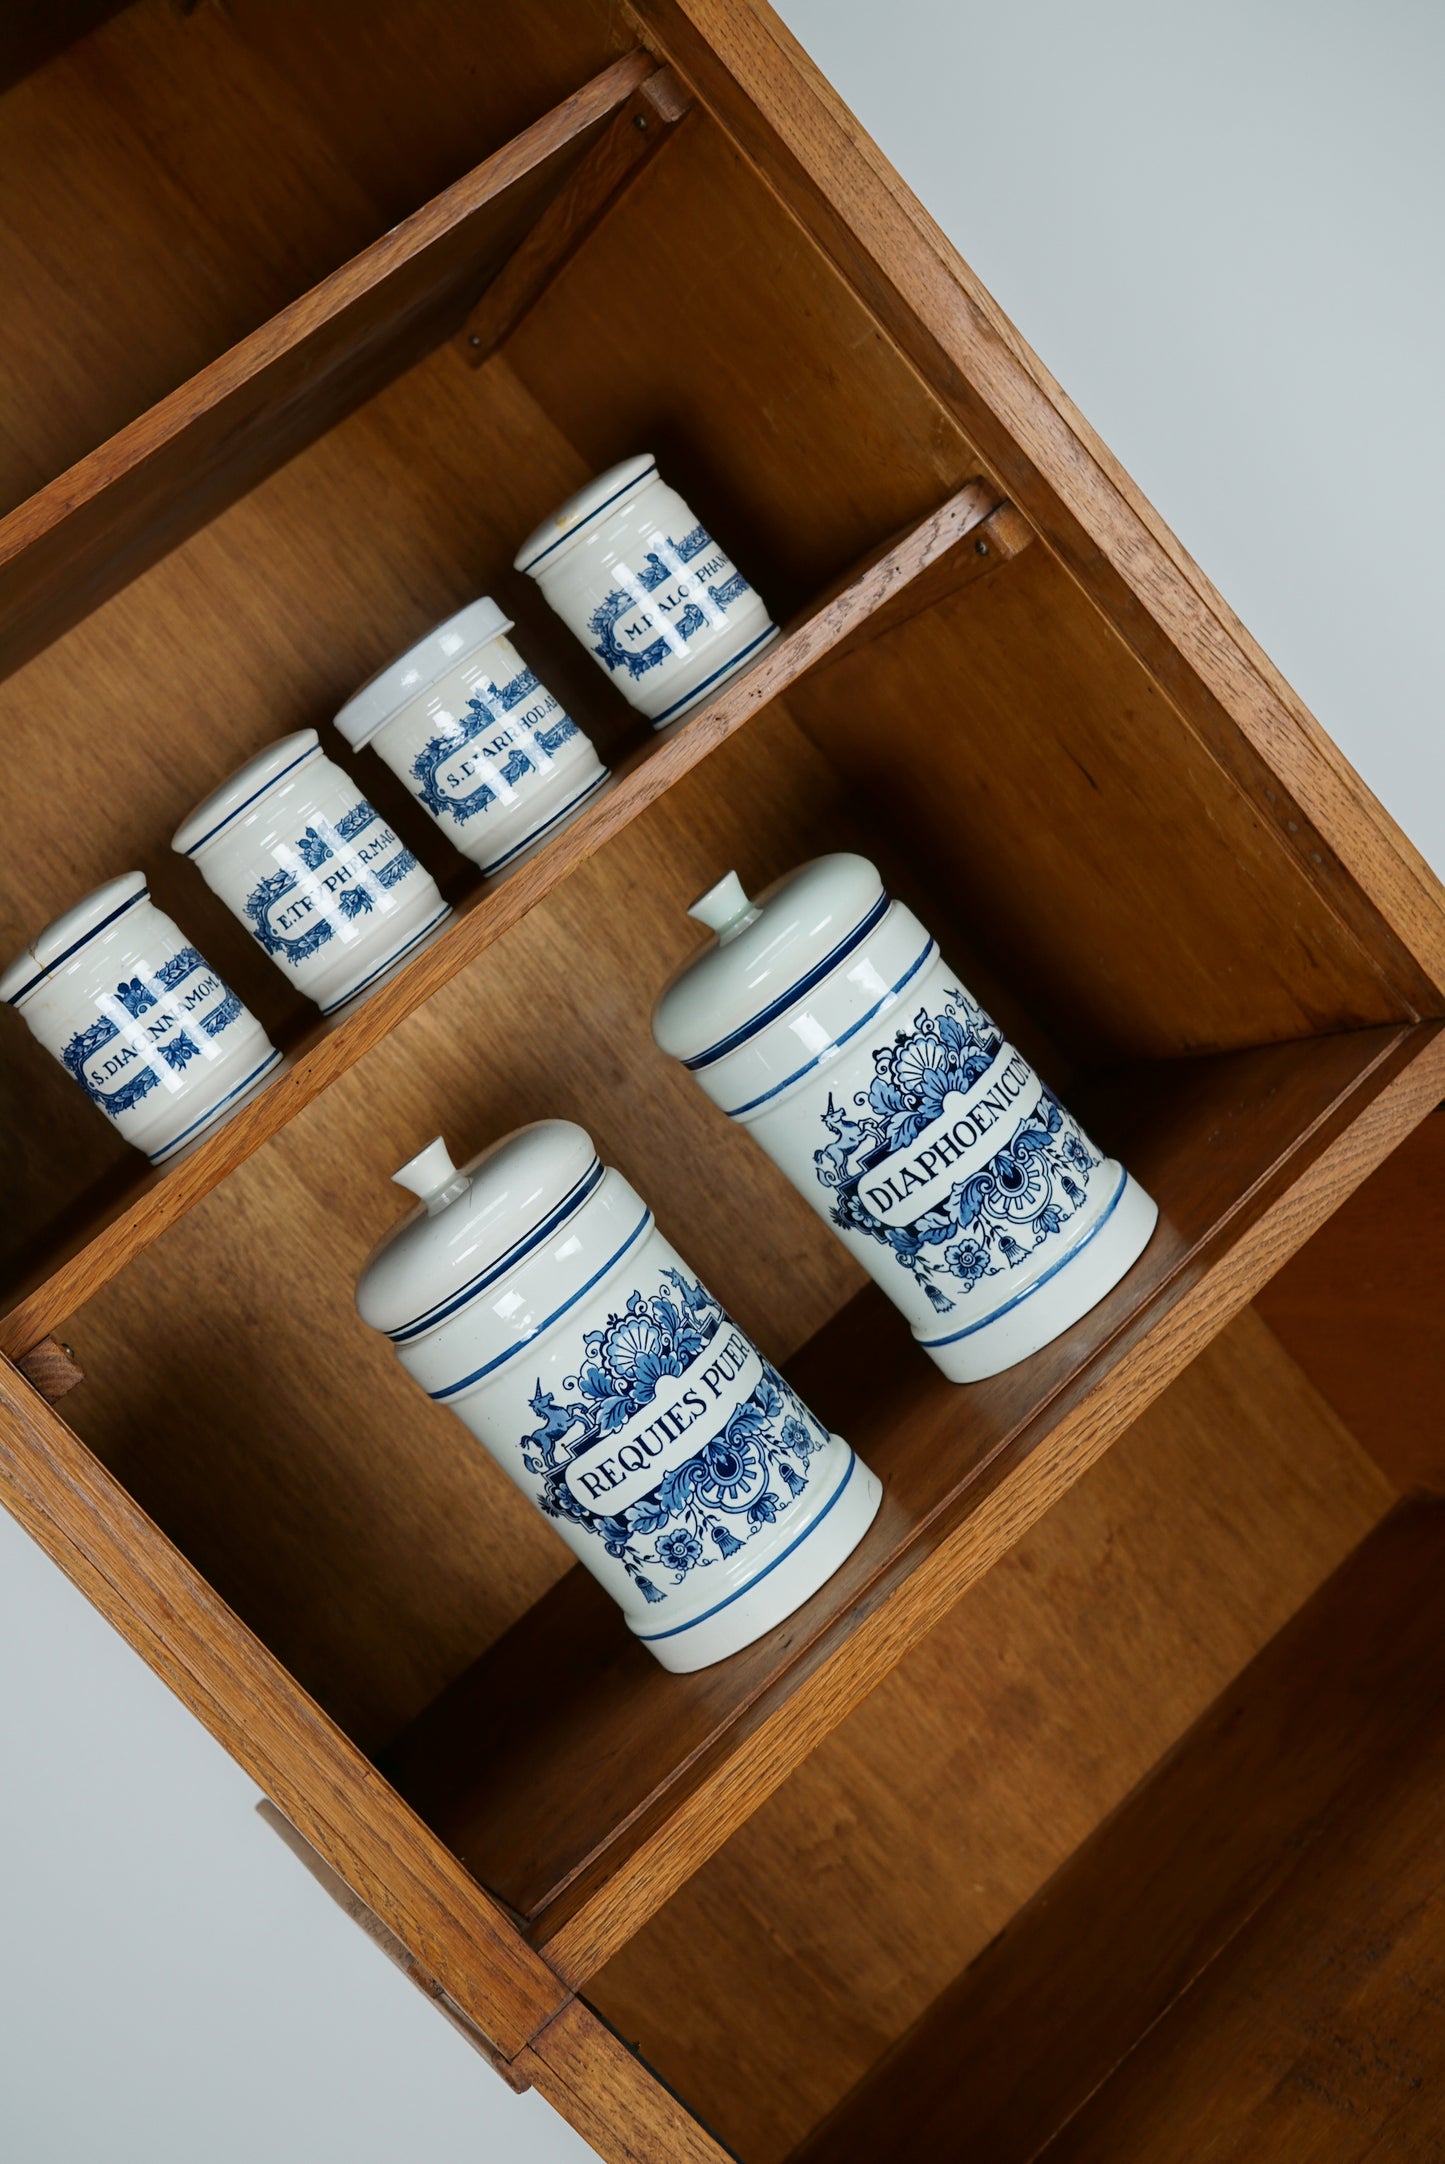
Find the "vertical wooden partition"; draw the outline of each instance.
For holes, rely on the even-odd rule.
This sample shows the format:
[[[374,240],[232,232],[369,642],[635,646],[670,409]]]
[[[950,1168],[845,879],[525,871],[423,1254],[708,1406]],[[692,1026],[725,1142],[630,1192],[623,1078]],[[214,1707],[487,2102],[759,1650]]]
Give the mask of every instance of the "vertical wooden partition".
[[[1437,1108],[1445,1098],[1445,897],[1433,878],[767,8],[738,0],[231,2],[225,10],[137,0],[14,29],[0,108],[1,375],[13,415],[0,451],[0,698],[8,747],[0,926],[13,952],[90,887],[137,864],[284,1046],[283,1069],[245,1108],[171,1167],[148,1174],[11,1018],[0,1059],[11,1153],[0,1308],[0,1491],[16,1514],[249,1771],[299,1842],[514,2087],[535,2083],[608,2160],[835,2160],[962,2149],[1007,2158],[1177,2154],[1188,2102],[1215,2093],[1235,2152],[1354,2157],[1344,2126],[1391,2127],[1422,2158],[1445,2057],[1434,2006],[1433,1507],[1399,1499],[1438,1484]],[[665,1676],[520,1495],[354,1318],[354,1274],[394,1217],[389,1172],[441,1126],[468,1149],[543,1113],[577,1117],[640,1186],[729,1309],[884,1478],[884,1509],[848,1565],[793,1619],[714,1671]],[[1160,1201],[1161,1229],[1130,1276],[1059,1341],[988,1384],[945,1385],[822,1222],[650,1041],[652,998],[691,947],[685,905],[731,863],[753,885],[839,846],[868,853],[1035,1062]],[[327,721],[358,683],[442,615],[492,591],[620,775],[616,786],[505,884],[476,879],[367,753],[353,767],[456,903],[452,926],[350,1016],[320,1024],[167,846],[189,804],[278,734]],[[511,566],[517,539],[590,472],[651,448],[786,623],[768,656],[673,732],[651,737]],[[1359,2041],[1371,1903],[1398,1937]],[[58,739],[87,786],[56,790]]]

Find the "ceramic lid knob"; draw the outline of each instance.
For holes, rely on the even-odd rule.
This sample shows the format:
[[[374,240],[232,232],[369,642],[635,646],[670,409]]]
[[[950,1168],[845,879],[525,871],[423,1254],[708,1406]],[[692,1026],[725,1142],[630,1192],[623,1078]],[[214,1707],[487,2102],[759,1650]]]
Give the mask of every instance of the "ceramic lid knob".
[[[761,912],[749,899],[735,871],[729,871],[688,909],[688,915],[702,923],[717,934],[721,943],[726,944],[759,918]]]
[[[428,1203],[432,1209],[440,1208],[465,1190],[470,1183],[454,1164],[444,1139],[437,1137],[392,1175],[393,1180]]]
[[[590,1136],[575,1123],[555,1119],[538,1122],[510,1134],[457,1167],[441,1137],[435,1138],[392,1177],[424,1202],[425,1209],[411,1209],[370,1256],[357,1283],[357,1305],[363,1319],[377,1330],[415,1335],[429,1317],[440,1319],[499,1270],[509,1268],[584,1202],[603,1176]]]
[[[822,973],[838,965],[868,937],[890,907],[876,866],[850,851],[815,858],[765,889],[753,903],[734,872],[726,873],[688,912],[718,936],[673,979],[653,1009],[653,1036],[662,1050],[689,1063],[712,1060],[744,1032],[754,1032],[792,1000],[802,998]]]

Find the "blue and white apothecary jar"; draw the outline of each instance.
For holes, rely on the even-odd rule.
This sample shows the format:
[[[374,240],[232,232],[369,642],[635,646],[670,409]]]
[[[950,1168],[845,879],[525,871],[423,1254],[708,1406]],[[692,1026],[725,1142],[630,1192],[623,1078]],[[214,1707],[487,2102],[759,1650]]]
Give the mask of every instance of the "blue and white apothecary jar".
[[[193,811],[173,837],[172,848],[190,859],[270,957],[328,1015],[376,985],[446,920],[451,913],[430,875],[340,767],[321,753],[316,729],[305,729],[275,743],[250,761]]]
[[[362,1319],[392,1339],[402,1363],[430,1397],[454,1410],[621,1606],[628,1626],[667,1669],[686,1673],[724,1659],[789,1616],[831,1576],[863,1536],[880,1503],[880,1484],[841,1438],[827,1431],[716,1302],[657,1228],[649,1209],[619,1172],[601,1165],[587,1133],[571,1122],[548,1120],[520,1129],[457,1169],[438,1139],[394,1176],[423,1200],[367,1262],[355,1295]]]
[[[755,660],[780,633],[760,597],[679,495],[662,481],[653,456],[643,453],[604,472],[575,494],[535,530],[515,557],[515,567],[535,578],[545,597],[627,699],[662,729],[716,694],[729,677]]]
[[[612,778],[588,739],[509,641],[513,623],[489,597],[482,597],[434,628],[359,690],[334,718],[338,732],[356,750],[370,744],[458,849],[491,877],[515,868],[605,789]]]
[[[151,899],[143,873],[135,870],[100,887],[42,931],[0,977],[0,998],[17,1009],[38,1041],[59,1060],[125,1139],[159,1165],[234,1110],[275,1069],[281,1058],[261,1026],[175,924]]]
[[[857,854],[835,854],[807,863],[751,903],[731,872],[690,911],[719,936],[664,992],[652,1019],[658,1045],[686,1065],[716,1104],[748,1129],[906,1316],[917,1340],[951,1380],[964,1383],[999,1373],[1046,1345],[1102,1300],[1142,1253],[1157,1221],[1157,1207],[1119,1163],[1101,1153],[970,994],[917,917],[886,894],[875,866]]]

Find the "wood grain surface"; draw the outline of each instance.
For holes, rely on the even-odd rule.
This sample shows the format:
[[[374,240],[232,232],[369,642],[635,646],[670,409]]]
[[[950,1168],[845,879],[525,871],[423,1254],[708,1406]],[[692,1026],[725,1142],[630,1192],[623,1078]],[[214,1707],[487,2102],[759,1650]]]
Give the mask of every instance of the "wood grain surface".
[[[492,156],[0,522],[0,673],[12,671],[451,333],[653,66],[640,52],[624,58]]]
[[[1085,1843],[796,2155],[799,2164],[865,2164],[893,2150],[929,2158],[956,2155],[959,2133],[992,2164],[1023,2164],[1037,2156],[1148,2157],[1193,2153],[1188,2128],[1208,2125],[1209,2153],[1223,2157],[1430,2155],[1418,2142],[1442,2091],[1438,2060],[1403,2058],[1401,2028],[1386,2030],[1379,1999],[1404,1998],[1400,2012],[1428,2021],[1427,1977],[1445,1975],[1445,1924],[1438,1895],[1445,1836],[1438,1786],[1445,1721],[1439,1642],[1445,1623],[1445,1510],[1408,1503],[1392,1514],[1228,1688],[1164,1762]],[[1410,1846],[1397,1858],[1372,1847],[1401,1804],[1430,1855]],[[1396,2139],[1376,2151],[1380,2105]],[[1416,1882],[1390,1873],[1412,1855]]]
[[[1358,2158],[1438,2149],[1441,1959],[1436,1520],[1397,1519],[1128,1802],[1120,1798],[1381,1512],[1387,1484],[1244,1306],[1318,1233],[1267,1309],[1310,1377],[1397,1479],[1439,1479],[1435,1127],[1394,1171],[1381,1165],[1445,1093],[1445,893],[761,0],[555,0],[481,17],[473,0],[228,0],[224,8],[134,0],[0,98],[0,506],[0,720],[7,742],[0,931],[13,950],[100,880],[135,865],[287,1053],[279,1078],[175,1168],[149,1177],[16,1023],[1,1078],[10,1154],[1,1344],[41,1387],[0,1363],[0,1492],[20,1519],[236,1757],[431,1993],[615,2164],[721,2164],[723,2135],[774,2164],[864,2076],[821,2156],[952,2153],[986,2126],[1006,2158],[1186,2155]],[[664,1679],[520,1494],[360,1329],[348,1288],[392,1215],[386,1176],[442,1125],[465,1148],[545,1111],[579,1116],[652,1199],[712,1287],[886,1478],[885,1509],[856,1557],[795,1619],[718,1672]],[[943,1384],[804,1201],[649,1043],[650,999],[689,946],[685,904],[731,862],[751,884],[838,845],[871,853],[1022,1046],[1159,1197],[1161,1232],[1112,1298],[1030,1363],[965,1393]],[[618,786],[512,881],[486,892],[370,753],[356,772],[458,907],[443,935],[360,1010],[325,1030],[167,845],[190,804],[276,735],[316,723],[425,628],[486,590],[516,617],[521,648],[619,771]],[[511,564],[517,540],[590,473],[645,448],[792,629],[687,727],[656,743]],[[105,11],[76,5],[9,33],[17,70]],[[56,789],[58,743],[86,785]]]
[[[1445,980],[1445,890],[1143,498],[765,0],[629,0],[643,43],[675,65],[920,372],[1020,509],[1144,665],[1280,852],[1302,872],[1406,1011],[1439,1012]]]
[[[25,1378],[48,1402],[53,1403],[84,1380],[84,1376],[70,1349],[53,1338],[44,1338],[22,1357],[17,1364]]]
[[[878,2135],[887,2113],[870,2111],[861,2157],[953,2155],[924,2102],[933,2088],[967,2087],[965,2155],[1013,2157],[983,2103],[984,2084],[1026,2067],[1022,2097],[1043,2096],[1070,2043],[1001,1990],[995,2011],[981,1978],[1078,1852],[1391,1508],[1394,1491],[1249,1309],[1235,1319],[1094,1466],[596,1978],[588,1993],[751,2164],[777,2164],[858,2082],[871,2094],[874,2070],[920,2019],[948,2042],[909,2106],[907,2080],[878,2082],[893,2101],[894,2140]],[[1062,1927],[1051,1947],[1081,2032],[1094,2002]],[[964,2021],[948,2018],[962,1972],[981,1976]],[[1110,1906],[1102,1897],[1088,1952],[1097,1969]],[[1135,1910],[1119,1902],[1121,1932]]]
[[[0,1350],[19,1355],[50,1333],[140,1252],[485,950],[743,724],[786,689],[871,611],[895,595],[913,575],[949,551],[997,506],[989,490],[971,483],[799,622],[747,672],[730,682],[702,711],[630,758],[616,784],[511,877],[474,890],[451,923],[357,1009],[327,1025],[316,1025],[271,1082],[232,1117],[159,1175],[137,1175],[135,1195],[57,1257],[48,1256],[0,1323]]]
[[[511,2057],[561,2005],[566,1992],[494,1903],[401,1803],[363,1758],[144,1515],[40,1395],[6,1362],[0,1362],[0,1487],[7,1507],[276,1804],[284,1815],[502,2052]]]
[[[579,1985],[609,1957],[1119,1433],[1431,1104],[1445,1067],[1445,1036],[1381,1032],[1161,1068],[1117,1083],[1090,1111],[1090,1125],[1161,1201],[1161,1226],[1146,1254],[1110,1297],[1052,1346],[994,1380],[959,1392],[918,1355],[894,1311],[871,1289],[821,1334],[789,1371],[797,1389],[884,1479],[885,1503],[868,1536],[829,1584],[787,1623],[721,1667],[687,1679],[663,1678],[580,1571],[570,1574],[437,1703],[387,1758],[390,1776],[477,1875],[523,1915],[558,1971]]]
[[[608,2164],[726,2164],[732,2153],[721,2146],[679,2099],[670,2094],[611,2028],[584,2002],[573,1999],[515,2060],[514,2068],[542,2093]]]
[[[1438,1110],[1423,1122],[1260,1293],[1261,1313],[1331,1404],[1400,1488],[1445,1492],[1445,1111]]]
[[[1282,1896],[1269,1904],[1044,2154],[1054,2163],[1134,2164],[1166,2154],[1208,2115],[1213,2153],[1226,2164],[1267,2156],[1284,2164],[1365,2164],[1366,2159],[1405,2158],[1431,2164],[1440,2156],[1445,2103],[1439,2041],[1441,1995],[1445,1988],[1445,1905],[1441,1905],[1445,1834],[1441,1804],[1445,1759],[1436,1676],[1424,1676],[1407,1747],[1359,1778]]]
[[[469,366],[480,367],[520,324],[561,270],[690,108],[690,97],[670,70],[658,69],[646,77],[540,213],[461,327],[458,347]]]
[[[792,711],[829,757],[873,789],[881,811],[941,851],[953,837],[952,883],[969,912],[993,924],[1001,970],[1098,1063],[1227,1049],[1382,1021],[1391,1011],[1377,976],[1361,974],[1358,950],[1241,797],[1223,785],[1207,750],[1180,725],[1167,697],[1047,548],[1035,545],[1000,574],[961,588],[874,639],[856,641],[794,694]]]
[[[390,1175],[440,1131],[460,1160],[524,1122],[546,1115],[583,1122],[601,1153],[645,1192],[664,1230],[739,1322],[784,1360],[857,1290],[862,1272],[806,1201],[652,1042],[647,1020],[659,983],[697,944],[685,906],[733,861],[766,878],[857,828],[822,759],[775,702],[414,1015],[85,1306],[70,1333],[88,1382],[65,1403],[87,1443],[285,1665],[363,1747],[379,1748],[544,1592],[574,1559],[551,1525],[448,1408],[428,1400],[354,1308],[354,1285],[370,1251],[412,1204]],[[198,1407],[204,1407],[205,1450],[193,1447]]]
[[[0,338],[0,512],[39,491],[557,107],[638,41],[634,29],[603,0],[514,10],[505,32],[505,61],[467,0],[307,0],[238,0],[189,7],[178,0],[134,0],[105,25],[25,81],[0,104],[0,283],[6,295],[5,337]],[[77,12],[76,0],[47,0],[46,22]],[[17,29],[10,5],[0,37]]]

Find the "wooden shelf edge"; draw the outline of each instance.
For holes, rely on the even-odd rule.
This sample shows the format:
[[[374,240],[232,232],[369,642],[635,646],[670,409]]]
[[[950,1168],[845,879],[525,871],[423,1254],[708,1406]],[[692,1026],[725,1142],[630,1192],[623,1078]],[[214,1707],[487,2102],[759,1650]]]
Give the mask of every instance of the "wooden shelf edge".
[[[511,2058],[549,2022],[569,1995],[510,1920],[154,1525],[45,1400],[7,1363],[0,1361],[0,1497],[17,1520],[264,1791],[289,1822],[502,2054]]]
[[[1200,1232],[1163,1249],[1152,1280],[1129,1279],[1052,1354],[964,1395],[942,1386],[901,1336],[893,1378],[930,1449],[959,1446],[951,1421],[984,1422],[974,1454],[901,1533],[884,1515],[839,1576],[785,1627],[701,1684],[694,1704],[669,1677],[668,1748],[676,1734],[678,1758],[652,1774],[608,1774],[614,1813],[542,1896],[525,1879],[542,1868],[515,1845],[548,1781],[582,1780],[582,1769],[531,1738],[505,1694],[514,1652],[483,1656],[385,1760],[394,1779],[485,1881],[530,1918],[529,1937],[567,1984],[580,1989],[876,1685],[951,1606],[1107,1448],[1432,1106],[1445,1086],[1445,1027],[1426,1025],[1321,1039],[1314,1099],[1264,1167],[1201,1208]],[[867,1459],[869,1438],[858,1430],[878,1340],[843,1312],[789,1371],[804,1396],[851,1431]],[[590,1617],[597,1643],[596,1719],[612,1725],[584,1739],[593,1760],[606,1749],[619,1708],[647,1706],[630,1747],[657,1725],[657,1690],[643,1656],[613,1652]],[[499,1790],[494,1765],[483,1795],[465,1753],[486,1750],[486,1704],[499,1707],[517,1736],[517,1773]],[[1255,1091],[1300,1065],[1301,1045],[1236,1056],[1232,1088],[1252,1113]],[[589,1624],[581,1592],[556,1590],[527,1670],[532,1679],[551,1636],[574,1647]],[[1191,1118],[1207,1134],[1213,1100],[1204,1088]],[[459,1717],[470,1724],[460,1760],[451,1757]],[[1147,1135],[1136,1167],[1149,1185]],[[512,1855],[520,1877],[500,1867]]]
[[[631,184],[691,107],[691,97],[670,68],[659,68],[646,78],[556,194],[467,318],[457,339],[458,350],[470,368],[480,368],[512,335],[576,251]]]
[[[612,788],[508,880],[479,894],[432,942],[354,1012],[323,1030],[235,1115],[164,1172],[151,1175],[137,1196],[0,1316],[0,1353],[20,1360],[377,1044],[561,885],[563,881],[804,672],[1002,508],[996,490],[971,481],[813,610],[696,716],[645,749]]]
[[[963,427],[1006,491],[1145,667],[1277,841],[1309,878],[1401,1004],[1416,1015],[1439,1015],[1445,993],[1445,887],[1240,626],[1179,544],[766,1],[742,9],[718,0],[627,0],[641,37],[689,78],[716,121],[835,266]]]
[[[787,2164],[861,2164],[899,2141],[922,2156],[946,2152],[950,2129],[965,2124],[981,2157],[1036,2157],[1273,1902],[1288,1902],[1292,1880],[1358,1795],[1388,1784],[1402,1761],[1416,1762],[1422,1730],[1439,1729],[1445,1508],[1439,1502],[1399,1502],[1048,1881],[791,2155]],[[986,2030],[987,2051],[965,2047]]]
[[[603,130],[659,67],[644,50],[627,54],[0,520],[0,676],[13,671],[135,577],[454,328],[499,266],[490,260],[475,278],[466,257],[443,261],[480,214],[514,194],[543,189],[542,204],[566,182]],[[415,286],[346,341],[345,330],[387,288],[409,281]],[[525,237],[530,215],[514,234],[503,235],[503,258]],[[431,286],[421,275],[435,265]]]
[[[664,2083],[591,2007],[574,1997],[513,2063],[513,2072],[535,2087],[608,2164],[737,2164],[732,2153],[717,2142]]]

